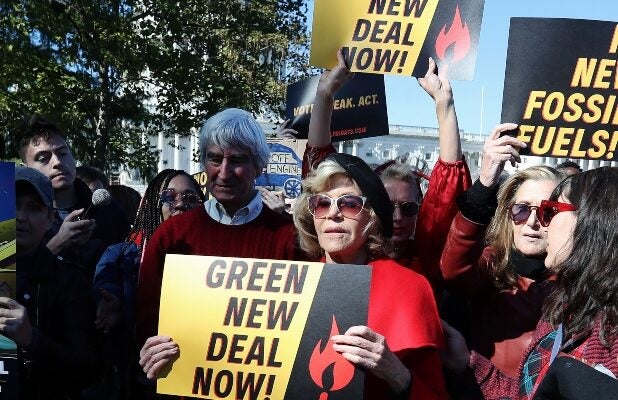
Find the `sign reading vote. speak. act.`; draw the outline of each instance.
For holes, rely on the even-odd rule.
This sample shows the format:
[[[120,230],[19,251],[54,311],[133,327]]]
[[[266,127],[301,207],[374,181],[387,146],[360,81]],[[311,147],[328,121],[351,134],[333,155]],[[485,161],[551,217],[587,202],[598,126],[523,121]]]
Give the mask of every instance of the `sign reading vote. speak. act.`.
[[[359,72],[402,75],[421,77],[425,75],[429,57],[433,57],[444,74],[451,79],[471,80],[473,76],[484,5],[483,0],[315,0],[310,61],[313,66],[331,68],[337,64],[336,54],[339,48],[343,49],[352,71]]]
[[[364,374],[332,349],[329,337],[344,332],[353,325],[366,325],[371,267],[288,261],[178,255],[167,255],[162,286],[159,325],[159,334],[171,336],[179,346],[180,354],[165,377],[158,380],[156,392],[210,399],[278,400],[283,399],[362,399]]]
[[[517,131],[512,133],[527,144],[530,155],[576,158],[610,161],[616,160],[616,148],[618,144],[618,23],[601,21],[565,19],[525,18],[511,18],[501,121],[519,123]]]
[[[333,142],[385,135],[389,134],[386,98],[383,76],[372,74],[355,74],[354,78],[349,81],[335,94],[330,127],[331,131],[331,138]],[[286,98],[286,118],[291,120],[291,128],[298,132],[298,138],[307,138],[310,117],[313,110],[314,100],[320,76],[315,76],[295,83],[288,86]]]

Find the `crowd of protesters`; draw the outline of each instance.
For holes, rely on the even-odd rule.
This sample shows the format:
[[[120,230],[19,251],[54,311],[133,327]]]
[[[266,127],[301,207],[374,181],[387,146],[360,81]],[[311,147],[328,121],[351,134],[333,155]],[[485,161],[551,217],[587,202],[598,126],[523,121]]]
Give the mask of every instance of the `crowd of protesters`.
[[[184,254],[372,265],[367,324],[353,327],[331,338],[333,349],[365,373],[364,399],[601,399],[618,397],[618,232],[613,215],[618,206],[618,169],[606,167],[584,172],[564,164],[564,172],[541,166],[518,171],[502,181],[505,162],[517,163],[524,142],[502,133],[517,127],[513,124],[499,124],[485,142],[480,178],[473,183],[462,153],[454,101],[449,81],[438,74],[431,58],[426,75],[418,83],[435,102],[439,127],[440,157],[430,176],[426,195],[420,190],[423,175],[407,164],[393,161],[373,169],[358,157],[337,153],[331,144],[330,123],[335,92],[353,78],[340,51],[337,65],[320,77],[310,123],[307,148],[303,160],[303,191],[290,218],[269,194],[256,189],[254,184],[270,157],[264,133],[250,113],[231,107],[212,116],[202,125],[199,142],[201,162],[207,175],[210,198],[206,202],[198,184],[185,171],[166,169],[149,182],[143,197],[124,189],[114,189],[102,172],[90,167],[78,167],[62,132],[51,122],[36,115],[26,119],[15,130],[23,166],[16,167],[18,276],[16,299],[0,297],[0,331],[19,345],[20,399],[140,399],[173,398],[156,394],[156,378],[178,358],[180,347],[172,338],[157,330],[165,254]],[[110,201],[94,205],[98,190],[115,192]],[[593,385],[577,385],[584,379]]]

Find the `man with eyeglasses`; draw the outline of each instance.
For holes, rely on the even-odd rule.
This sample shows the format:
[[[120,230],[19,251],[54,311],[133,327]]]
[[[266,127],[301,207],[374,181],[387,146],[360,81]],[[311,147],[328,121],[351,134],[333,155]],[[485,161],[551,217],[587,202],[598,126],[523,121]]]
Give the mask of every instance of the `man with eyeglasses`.
[[[157,331],[160,294],[165,255],[171,253],[218,256],[292,260],[305,258],[297,247],[295,229],[289,217],[275,212],[264,206],[260,192],[254,186],[255,179],[260,175],[271,154],[263,132],[251,114],[239,109],[226,109],[207,120],[200,131],[200,153],[202,162],[208,178],[208,187],[211,197],[202,207],[198,207],[162,223],[152,237],[146,249],[140,270],[137,297],[137,344],[140,348],[149,337],[156,335]],[[154,354],[159,347],[164,347],[168,341],[162,339],[151,349]]]

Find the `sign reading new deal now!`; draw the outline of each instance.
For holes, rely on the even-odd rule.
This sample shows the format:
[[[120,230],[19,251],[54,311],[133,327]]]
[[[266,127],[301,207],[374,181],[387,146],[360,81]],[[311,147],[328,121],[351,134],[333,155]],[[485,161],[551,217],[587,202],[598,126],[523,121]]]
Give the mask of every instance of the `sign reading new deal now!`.
[[[447,69],[446,75],[451,79],[470,80],[473,76],[484,4],[483,0],[315,0],[310,63],[318,67],[331,68],[336,64],[336,51],[342,47],[352,71],[372,73],[423,76],[427,69],[427,58],[434,57],[440,69]]]
[[[350,326],[366,324],[371,267],[365,266],[337,265],[305,262],[179,255],[168,255],[166,259],[161,298],[159,333],[171,336],[180,347],[180,354],[165,377],[158,380],[157,393],[171,394],[211,399],[275,400],[280,399],[362,399],[364,375],[333,349],[329,339],[333,335],[345,332]]]
[[[617,160],[618,126],[618,23],[601,21],[564,19],[526,18],[511,18],[501,121],[518,123],[517,137],[527,143],[530,155],[594,159],[608,161]]]

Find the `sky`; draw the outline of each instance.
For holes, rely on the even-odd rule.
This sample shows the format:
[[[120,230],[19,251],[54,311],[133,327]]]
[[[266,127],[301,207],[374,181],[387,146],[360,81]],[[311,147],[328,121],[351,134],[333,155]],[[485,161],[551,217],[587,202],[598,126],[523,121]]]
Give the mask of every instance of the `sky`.
[[[618,21],[618,0],[518,0],[514,1],[494,0],[485,0],[485,4],[481,32],[474,77],[473,81],[453,81],[452,84],[459,125],[465,132],[488,135],[495,125],[499,124],[502,104],[502,95],[507,48],[509,24],[510,17],[535,17],[588,19],[593,20]],[[386,75],[385,82],[389,120],[388,124],[437,127],[433,102],[429,96],[420,88],[415,78]],[[309,9],[311,14],[313,0],[309,0]]]

